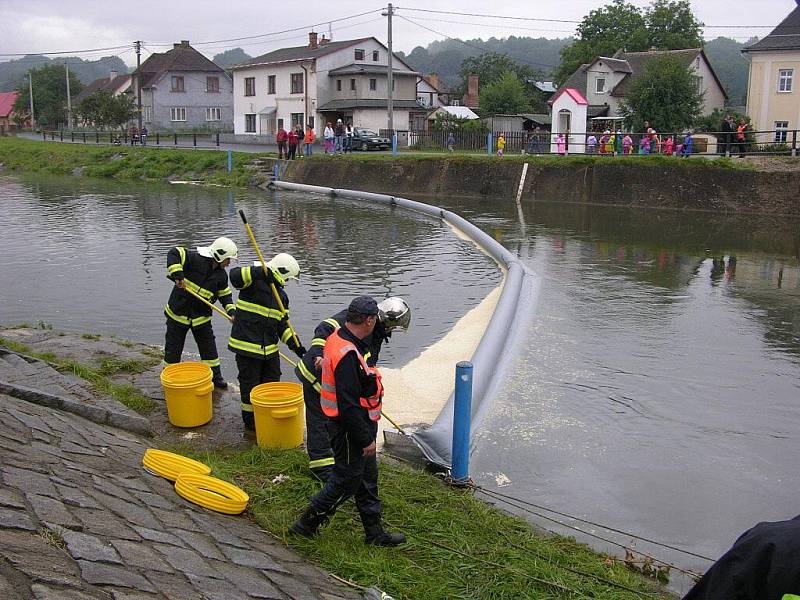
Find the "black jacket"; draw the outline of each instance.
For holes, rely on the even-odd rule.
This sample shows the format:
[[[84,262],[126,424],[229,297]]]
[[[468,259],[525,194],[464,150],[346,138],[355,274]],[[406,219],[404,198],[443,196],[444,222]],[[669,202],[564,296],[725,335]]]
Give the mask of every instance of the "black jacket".
[[[293,350],[297,350],[298,346],[295,341],[288,317],[289,300],[283,288],[283,280],[274,274],[270,268],[254,267],[236,267],[230,271],[231,284],[240,291],[237,300],[235,317],[228,345],[228,349],[237,354],[260,358],[268,358],[279,352],[278,342],[282,341]],[[287,314],[282,313],[274,297],[270,283],[274,283]]]
[[[224,268],[220,268],[214,259],[202,256],[198,252],[181,247],[173,247],[167,253],[167,277],[173,281],[183,280],[185,286],[189,287],[212,303],[218,300],[230,315],[235,309],[231,291],[228,285],[228,276]],[[212,310],[210,307],[180,288],[174,286],[165,309],[165,316],[185,325],[194,327],[211,321]]]
[[[800,595],[800,514],[792,520],[760,523],[740,536],[728,552],[717,561],[684,598],[684,600],[781,600],[785,594]]]
[[[324,320],[317,325],[310,347],[295,369],[296,376],[302,381],[307,381],[319,391],[319,380],[321,373],[315,366],[315,359],[322,356],[325,340],[337,329],[344,326],[348,309],[344,309],[330,318]],[[365,360],[369,366],[375,366],[378,361],[382,344],[391,337],[391,332],[386,332],[382,323],[378,321],[372,334],[365,339],[366,350],[364,354]]]

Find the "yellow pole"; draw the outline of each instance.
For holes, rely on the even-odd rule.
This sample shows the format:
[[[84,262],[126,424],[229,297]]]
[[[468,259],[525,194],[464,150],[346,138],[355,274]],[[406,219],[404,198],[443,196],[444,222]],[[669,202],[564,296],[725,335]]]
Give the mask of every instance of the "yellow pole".
[[[184,292],[185,291],[205,304],[211,308],[212,310],[217,312],[223,316],[231,322],[234,320],[230,315],[214,304],[213,304],[198,294],[188,287],[184,287]],[[279,351],[279,355],[290,364],[294,367],[298,364],[289,358]]]
[[[251,228],[242,209],[239,213],[251,242],[252,245],[264,269],[269,268],[262,254],[259,246],[255,238]],[[287,322],[295,342],[298,347],[301,345],[297,336],[297,335],[288,318],[288,314],[283,304],[279,294],[273,282],[270,282],[270,284],[274,298],[281,312],[285,315],[287,315]]]

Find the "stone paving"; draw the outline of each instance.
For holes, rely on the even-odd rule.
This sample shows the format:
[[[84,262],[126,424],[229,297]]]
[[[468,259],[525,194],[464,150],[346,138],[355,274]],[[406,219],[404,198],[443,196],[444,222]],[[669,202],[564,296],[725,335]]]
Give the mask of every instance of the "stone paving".
[[[0,596],[3,600],[164,599],[309,599],[332,600],[361,597],[311,565],[242,516],[224,516],[189,503],[175,493],[171,482],[145,472],[140,463],[148,442],[137,435],[0,393]]]

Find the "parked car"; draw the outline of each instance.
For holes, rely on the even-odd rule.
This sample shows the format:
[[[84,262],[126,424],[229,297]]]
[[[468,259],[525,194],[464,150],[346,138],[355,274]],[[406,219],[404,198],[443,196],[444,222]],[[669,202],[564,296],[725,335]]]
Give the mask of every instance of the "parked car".
[[[391,148],[391,139],[382,137],[377,133],[369,129],[355,127],[353,130],[352,149],[366,151],[375,149],[386,150]]]

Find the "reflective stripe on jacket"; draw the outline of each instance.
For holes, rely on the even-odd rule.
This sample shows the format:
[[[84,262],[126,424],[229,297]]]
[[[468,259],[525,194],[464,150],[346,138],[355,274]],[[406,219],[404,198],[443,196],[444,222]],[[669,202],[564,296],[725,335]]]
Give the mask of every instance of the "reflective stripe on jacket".
[[[330,418],[335,418],[339,416],[339,411],[336,394],[335,371],[341,359],[350,352],[355,352],[363,370],[367,375],[376,374],[377,389],[375,394],[367,398],[361,397],[359,401],[360,406],[368,411],[369,418],[373,421],[378,421],[381,416],[383,389],[380,372],[377,368],[368,366],[363,356],[353,343],[342,338],[338,329],[327,338],[323,351],[323,358],[322,375],[320,391],[320,402],[323,413]]]
[[[235,309],[225,269],[219,267],[213,258],[204,257],[195,251],[189,250],[183,247],[172,247],[167,254],[167,277],[173,281],[183,280],[185,287],[212,303],[218,300],[230,315]],[[211,321],[212,309],[208,306],[182,289],[174,287],[163,312],[167,317],[185,326],[199,326]]]

